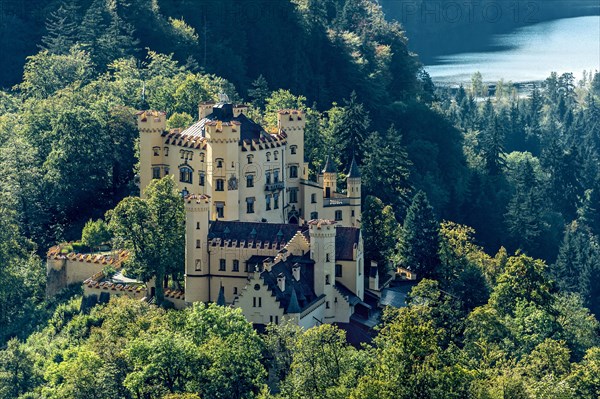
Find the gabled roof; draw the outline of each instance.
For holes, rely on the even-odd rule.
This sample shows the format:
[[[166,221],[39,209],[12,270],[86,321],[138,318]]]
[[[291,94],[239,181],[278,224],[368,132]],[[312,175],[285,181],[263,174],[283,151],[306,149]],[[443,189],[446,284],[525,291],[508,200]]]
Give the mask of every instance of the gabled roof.
[[[209,240],[216,239],[221,239],[222,244],[224,240],[237,241],[237,246],[241,245],[241,241],[250,242],[259,242],[263,243],[267,242],[281,246],[286,243],[299,231],[307,230],[308,226],[300,226],[293,224],[267,223],[257,222],[221,221],[213,221],[210,225],[208,236]]]
[[[280,308],[284,309],[285,313],[300,313],[314,302],[318,298],[314,290],[314,261],[310,259],[309,253],[302,256],[289,256],[286,261],[280,261],[273,265],[270,270],[263,271],[260,276],[268,287],[272,294],[276,298]],[[300,280],[298,281],[293,277],[292,269],[297,263],[300,267]],[[285,277],[285,291],[280,290],[277,280],[278,275]]]

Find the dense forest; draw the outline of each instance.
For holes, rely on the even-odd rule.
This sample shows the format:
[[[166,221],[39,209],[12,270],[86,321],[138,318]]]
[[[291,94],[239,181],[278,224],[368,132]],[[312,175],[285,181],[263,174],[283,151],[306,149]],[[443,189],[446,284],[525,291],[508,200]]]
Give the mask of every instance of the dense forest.
[[[508,82],[498,82],[492,95],[477,74],[469,85],[456,89],[436,88],[408,46],[402,26],[386,20],[380,6],[369,0],[288,1],[82,0],[60,1],[4,2],[0,8],[0,85],[0,276],[0,398],[280,398],[416,398],[597,398],[600,392],[600,329],[597,318],[600,307],[600,73],[590,72],[577,82],[571,74],[553,74],[524,97]],[[133,113],[141,108],[167,111],[169,127],[184,127],[198,117],[197,103],[216,99],[220,91],[251,105],[251,117],[273,128],[276,109],[298,107],[307,113],[306,156],[314,177],[329,154],[340,170],[338,187],[344,188],[345,169],[354,154],[361,165],[364,198],[362,227],[367,261],[376,260],[385,273],[394,262],[414,269],[423,280],[411,291],[407,308],[387,310],[375,340],[361,349],[347,345],[343,332],[329,325],[302,332],[289,325],[270,326],[266,334],[257,334],[236,310],[201,305],[179,312],[123,299],[89,309],[75,286],[52,299],[45,299],[45,251],[56,242],[78,239],[88,219],[111,218],[108,233],[118,238],[118,214],[136,194],[137,134]]]

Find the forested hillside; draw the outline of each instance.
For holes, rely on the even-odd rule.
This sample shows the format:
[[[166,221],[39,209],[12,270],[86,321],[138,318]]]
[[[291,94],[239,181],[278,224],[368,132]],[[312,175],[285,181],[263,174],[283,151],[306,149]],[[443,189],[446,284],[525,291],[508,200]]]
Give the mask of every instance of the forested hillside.
[[[283,398],[416,398],[597,398],[599,393],[600,354],[599,350],[600,276],[600,73],[590,73],[579,83],[570,74],[552,75],[526,98],[517,96],[510,83],[500,82],[491,97],[476,75],[471,85],[456,90],[436,89],[415,56],[407,50],[407,40],[400,24],[387,22],[379,6],[370,0],[286,1],[82,0],[58,1],[4,2],[0,8],[0,82],[0,271],[0,398],[224,398],[271,397],[266,386]],[[341,331],[328,325],[301,333],[289,326],[272,327],[267,335],[258,335],[238,312],[216,306],[199,306],[179,313],[124,299],[91,309],[82,307],[77,287],[50,300],[44,296],[46,250],[57,242],[79,239],[86,221],[103,217],[126,197],[139,194],[134,178],[138,161],[135,110],[154,109],[167,111],[169,127],[185,127],[198,117],[197,103],[216,99],[221,91],[251,105],[250,117],[273,129],[278,108],[302,108],[307,114],[306,154],[313,178],[329,154],[340,172],[338,187],[344,188],[345,169],[354,154],[361,166],[364,201],[362,226],[367,264],[376,259],[384,273],[395,263],[414,269],[424,280],[412,291],[407,309],[389,310],[373,344],[359,350],[348,345]]]

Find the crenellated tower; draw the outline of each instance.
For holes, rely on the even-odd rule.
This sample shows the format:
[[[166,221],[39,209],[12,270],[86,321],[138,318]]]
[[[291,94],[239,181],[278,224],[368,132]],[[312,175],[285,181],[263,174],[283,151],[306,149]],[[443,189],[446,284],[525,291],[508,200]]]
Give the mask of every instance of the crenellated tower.
[[[335,246],[336,230],[335,221],[319,219],[309,221],[309,230],[311,249],[311,259],[315,262],[314,269],[314,290],[317,296],[324,295],[328,298],[333,298],[335,279],[335,259],[336,251]],[[326,303],[325,318],[329,318],[334,317],[334,308],[333,303]]]
[[[331,160],[329,154],[326,159],[325,165],[321,173],[322,177],[323,191],[323,198],[332,198],[337,189],[337,171],[333,160]]]
[[[209,196],[205,195],[190,195],[184,198],[186,214],[186,236],[185,255],[185,283],[186,291],[185,298],[186,302],[193,302],[197,301],[208,302],[210,299],[209,279],[210,269],[208,249],[208,238],[211,200]]]
[[[161,178],[165,175],[165,171],[168,170],[165,159],[165,152],[169,150],[164,147],[162,135],[166,130],[166,113],[158,111],[141,111],[137,113],[137,124],[140,135],[139,149],[141,154],[140,159],[139,179],[141,196],[144,197],[144,190],[153,178]]]

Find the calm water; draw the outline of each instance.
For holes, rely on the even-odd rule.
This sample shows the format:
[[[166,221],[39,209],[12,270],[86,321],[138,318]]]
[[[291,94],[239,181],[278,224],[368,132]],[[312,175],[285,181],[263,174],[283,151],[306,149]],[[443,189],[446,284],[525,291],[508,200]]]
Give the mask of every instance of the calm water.
[[[496,35],[492,36],[492,49],[480,52],[464,53],[436,57],[434,64],[425,66],[434,81],[447,84],[467,82],[475,71],[480,71],[485,82],[495,82],[502,78],[516,82],[544,80],[553,70],[559,73],[572,72],[579,78],[584,70],[600,70],[600,16],[587,16],[582,17],[560,19],[519,28],[508,34]]]

